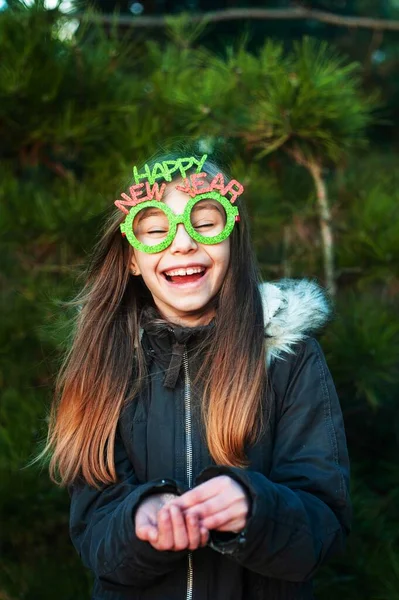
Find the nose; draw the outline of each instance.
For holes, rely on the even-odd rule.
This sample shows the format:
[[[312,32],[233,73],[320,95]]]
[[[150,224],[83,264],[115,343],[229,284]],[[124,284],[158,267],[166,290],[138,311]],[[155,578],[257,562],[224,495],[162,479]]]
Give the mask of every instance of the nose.
[[[195,251],[197,248],[197,244],[195,240],[188,234],[185,228],[183,222],[177,225],[176,235],[170,247],[170,251],[173,253],[185,253]]]

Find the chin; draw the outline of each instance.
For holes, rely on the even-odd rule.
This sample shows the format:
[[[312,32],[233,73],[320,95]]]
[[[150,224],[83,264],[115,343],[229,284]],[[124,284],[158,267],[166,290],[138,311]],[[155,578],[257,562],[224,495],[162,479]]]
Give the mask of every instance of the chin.
[[[206,307],[207,303],[200,303],[202,304],[194,303],[187,303],[189,304],[172,307],[178,312],[183,313],[193,313],[197,312],[201,314],[202,312],[206,312]]]

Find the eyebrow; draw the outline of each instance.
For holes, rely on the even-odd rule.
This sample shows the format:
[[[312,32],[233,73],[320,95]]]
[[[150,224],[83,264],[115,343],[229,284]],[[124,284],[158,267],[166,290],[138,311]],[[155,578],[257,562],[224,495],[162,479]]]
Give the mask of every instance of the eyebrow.
[[[145,213],[141,215],[138,220],[138,223],[140,223],[147,218],[154,216],[157,216],[162,215],[166,217],[165,213],[160,209],[154,209],[150,210],[148,208],[141,212]]]
[[[201,202],[200,206],[196,205],[193,210],[199,211],[200,210],[207,210],[212,209],[222,213],[222,210],[216,205],[211,203],[203,204]]]

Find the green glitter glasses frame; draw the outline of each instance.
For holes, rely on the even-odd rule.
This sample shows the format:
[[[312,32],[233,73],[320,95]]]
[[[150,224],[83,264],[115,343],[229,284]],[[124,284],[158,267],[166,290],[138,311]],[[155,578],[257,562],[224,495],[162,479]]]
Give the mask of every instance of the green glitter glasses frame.
[[[178,224],[182,223],[190,237],[196,241],[203,244],[216,244],[221,242],[231,234],[235,223],[239,218],[238,208],[232,205],[230,201],[216,191],[206,193],[197,195],[189,200],[182,214],[176,215],[164,202],[155,200],[147,201],[138,204],[131,209],[120,227],[122,233],[133,247],[143,252],[150,253],[155,253],[163,251],[171,244],[175,237]],[[169,228],[165,236],[160,243],[148,245],[139,240],[135,235],[133,226],[134,220],[139,212],[149,208],[155,208],[162,211],[166,216],[168,220]],[[222,231],[212,236],[207,236],[203,235],[196,230],[191,221],[191,213],[196,204],[204,200],[215,200],[223,206],[225,212],[226,218]]]

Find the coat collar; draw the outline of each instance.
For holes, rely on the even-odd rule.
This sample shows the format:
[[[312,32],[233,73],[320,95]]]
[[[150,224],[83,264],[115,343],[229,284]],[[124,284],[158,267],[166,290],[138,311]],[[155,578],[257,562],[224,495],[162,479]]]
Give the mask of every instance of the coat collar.
[[[262,283],[260,287],[264,313],[266,345],[266,360],[268,366],[277,359],[283,359],[283,353],[294,354],[296,345],[324,326],[331,317],[332,311],[331,302],[325,290],[312,280],[304,279],[283,279],[274,283]],[[213,321],[209,325],[193,327],[181,327],[162,320],[155,308],[148,308],[143,315],[142,328],[145,333],[142,339],[143,346],[147,356],[155,358],[162,368],[166,369],[164,384],[168,387],[174,388],[181,368],[183,355],[185,348],[189,353],[212,333]]]
[[[212,333],[214,326],[214,321],[207,325],[192,327],[186,327],[175,325],[162,319],[156,309],[151,307],[147,307],[142,316],[141,323],[143,331],[142,342],[144,351],[151,361],[152,357],[165,370],[164,385],[169,388],[175,388],[182,365],[184,352],[187,351],[191,361],[193,356],[198,348]]]

